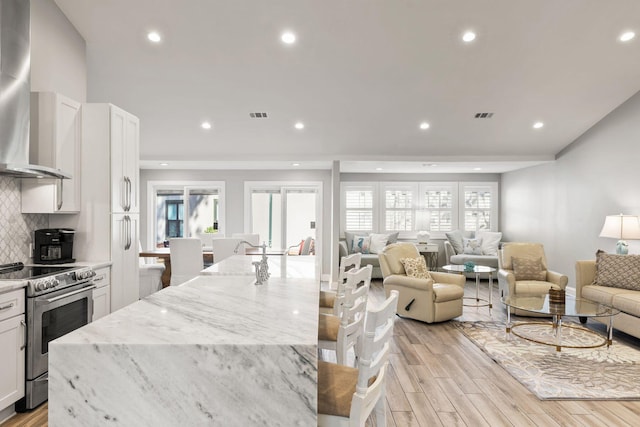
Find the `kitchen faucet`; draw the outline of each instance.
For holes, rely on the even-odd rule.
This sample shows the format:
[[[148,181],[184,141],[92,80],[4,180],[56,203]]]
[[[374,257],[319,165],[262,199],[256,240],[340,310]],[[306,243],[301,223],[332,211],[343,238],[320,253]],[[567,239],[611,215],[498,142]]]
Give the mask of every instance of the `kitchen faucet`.
[[[255,268],[256,280],[255,285],[261,285],[267,282],[270,276],[268,269],[268,265],[266,253],[266,241],[261,245],[255,245],[245,240],[241,240],[234,249],[234,253],[237,254],[239,249],[241,245],[246,244],[254,248],[262,248],[262,257],[260,261],[252,262]]]

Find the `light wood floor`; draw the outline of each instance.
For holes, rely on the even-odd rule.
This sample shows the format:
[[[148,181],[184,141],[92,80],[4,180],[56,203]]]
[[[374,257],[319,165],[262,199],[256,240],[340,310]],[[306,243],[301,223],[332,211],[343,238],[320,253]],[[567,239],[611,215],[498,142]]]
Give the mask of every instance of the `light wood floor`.
[[[540,401],[523,386],[467,339],[448,322],[431,325],[407,319],[396,318],[393,351],[387,386],[387,425],[391,427],[458,426],[608,426],[640,426],[640,401]],[[494,283],[494,308],[490,317],[488,307],[478,308],[465,307],[459,320],[470,321],[490,320],[504,321],[506,316],[499,303],[497,283]],[[1,427],[34,427],[47,426],[47,408],[46,404],[29,413],[17,415]],[[381,281],[373,281],[370,298],[375,303],[385,299]],[[640,348],[640,340],[617,333],[615,338]],[[465,295],[475,295],[475,282],[467,281]],[[488,298],[487,281],[481,283],[481,297]],[[374,421],[370,419],[366,426],[374,426]]]

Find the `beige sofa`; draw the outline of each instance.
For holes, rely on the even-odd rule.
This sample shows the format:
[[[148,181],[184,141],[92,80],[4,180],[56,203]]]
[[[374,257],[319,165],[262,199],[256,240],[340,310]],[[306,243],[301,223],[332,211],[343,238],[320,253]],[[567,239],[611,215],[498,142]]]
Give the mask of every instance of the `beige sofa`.
[[[640,283],[637,283],[638,290],[621,288],[612,286],[604,286],[597,284],[596,280],[597,272],[595,260],[581,260],[576,262],[576,297],[582,298],[601,303],[611,306],[620,310],[621,312],[613,317],[613,324],[614,328],[631,335],[640,338]],[[603,323],[608,322],[608,318],[592,318]],[[625,274],[625,280],[630,280],[630,275]],[[630,257],[640,257],[637,255],[630,255],[628,260],[632,261]],[[623,255],[617,255],[617,257],[623,257]]]

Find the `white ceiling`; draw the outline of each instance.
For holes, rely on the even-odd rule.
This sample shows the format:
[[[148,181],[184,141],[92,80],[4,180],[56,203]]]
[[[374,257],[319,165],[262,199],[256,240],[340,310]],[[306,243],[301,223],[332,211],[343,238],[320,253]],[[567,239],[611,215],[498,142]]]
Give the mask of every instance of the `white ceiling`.
[[[271,0],[54,0],[87,42],[89,101],[112,102],[141,117],[141,157],[144,167],[155,167],[164,160],[174,166],[233,168],[300,163],[302,168],[329,168],[332,160],[344,160],[342,171],[421,171],[434,162],[443,172],[447,163],[458,172],[483,166],[482,172],[501,172],[553,159],[557,153],[640,89],[640,0],[547,0],[525,1],[501,0]],[[294,46],[283,45],[278,37],[287,28],[299,37]],[[153,28],[165,39],[155,46],[147,41],[146,33]],[[638,34],[632,42],[622,43],[616,38],[629,28]],[[478,33],[475,41],[466,45],[459,37],[468,28]],[[249,112],[268,112],[267,119],[251,119]],[[477,112],[495,113],[490,119],[475,119]],[[214,126],[208,131],[199,128],[204,119]],[[417,126],[425,120],[432,126],[424,132]],[[292,128],[297,120],[306,123],[302,131]],[[536,120],[546,124],[539,131],[532,128]]]

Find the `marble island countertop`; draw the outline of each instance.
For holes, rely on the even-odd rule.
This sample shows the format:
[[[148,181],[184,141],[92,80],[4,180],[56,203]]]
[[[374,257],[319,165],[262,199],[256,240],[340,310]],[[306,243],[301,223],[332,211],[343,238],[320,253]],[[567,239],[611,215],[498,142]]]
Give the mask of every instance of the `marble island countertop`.
[[[180,286],[171,286],[50,343],[49,366],[49,426],[112,425],[115,418],[120,425],[222,425],[226,426],[275,425],[316,425],[318,279],[315,273],[315,259],[269,259],[271,276],[267,284],[256,287],[254,277],[240,267],[255,258],[241,255],[220,262],[216,268],[227,272],[221,275],[211,270]],[[228,271],[239,267],[236,276]]]

